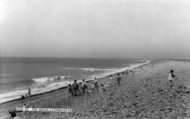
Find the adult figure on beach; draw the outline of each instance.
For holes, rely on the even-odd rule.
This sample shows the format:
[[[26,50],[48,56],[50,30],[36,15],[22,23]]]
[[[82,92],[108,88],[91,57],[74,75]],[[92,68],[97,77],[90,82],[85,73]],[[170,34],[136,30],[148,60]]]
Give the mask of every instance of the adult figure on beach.
[[[74,92],[74,96],[77,96],[79,91],[79,86],[77,82],[77,80],[74,80],[73,86]]]
[[[171,69],[168,75],[168,81],[170,85],[171,88],[173,85],[173,81],[176,76],[175,77],[173,69]]]
[[[86,93],[87,85],[85,79],[83,79],[82,82],[82,89],[84,95]]]
[[[120,84],[121,80],[120,74],[118,72],[117,78],[116,78],[118,86],[122,85]]]
[[[99,91],[99,88],[97,79],[95,77],[94,82],[94,86],[96,91]]]

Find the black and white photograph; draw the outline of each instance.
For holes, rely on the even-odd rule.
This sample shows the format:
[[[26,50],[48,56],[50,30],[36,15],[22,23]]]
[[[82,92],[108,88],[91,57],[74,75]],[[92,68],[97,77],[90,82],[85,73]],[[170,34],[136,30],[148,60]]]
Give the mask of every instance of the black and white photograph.
[[[190,0],[0,0],[0,119],[190,119]]]

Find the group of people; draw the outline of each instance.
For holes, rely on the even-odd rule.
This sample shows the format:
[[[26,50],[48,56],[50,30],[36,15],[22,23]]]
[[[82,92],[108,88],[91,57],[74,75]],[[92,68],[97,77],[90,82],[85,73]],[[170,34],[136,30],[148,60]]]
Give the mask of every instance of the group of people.
[[[110,74],[109,79],[106,83],[102,84],[99,84],[96,78],[92,81],[89,81],[89,83],[86,82],[84,78],[81,83],[78,83],[77,80],[74,80],[74,82],[71,86],[71,84],[69,84],[69,93],[74,96],[76,96],[82,94],[90,93],[91,92],[96,91],[100,92],[98,91],[104,92],[106,91],[106,87],[113,85],[115,85],[111,82],[113,81],[113,76],[111,75]],[[168,83],[171,88],[173,86],[173,82],[176,77],[174,74],[174,70],[172,69],[171,69],[168,75]],[[118,73],[115,79],[116,79],[116,82],[118,86],[121,86],[121,79],[122,79],[119,73]]]
[[[98,85],[99,87],[97,79],[95,78],[93,81],[88,84],[87,83],[84,78],[81,83],[78,83],[77,80],[74,80],[74,82],[71,86],[71,84],[69,84],[69,93],[74,96],[80,95],[81,94],[85,94],[96,90],[97,92],[98,90]]]
[[[106,92],[107,88],[107,87],[112,85],[112,82],[113,78],[111,74],[109,77],[109,78],[108,82],[107,82],[100,84],[99,83],[97,79],[96,78],[92,81],[90,81],[87,83],[84,78],[82,81],[83,82],[78,83],[77,80],[76,81],[75,79],[73,84],[69,84],[69,94],[73,96],[76,96],[82,94],[90,93],[95,91],[97,92],[101,91],[99,92]],[[121,84],[121,78],[119,72],[117,75],[116,81],[118,86],[122,85]]]

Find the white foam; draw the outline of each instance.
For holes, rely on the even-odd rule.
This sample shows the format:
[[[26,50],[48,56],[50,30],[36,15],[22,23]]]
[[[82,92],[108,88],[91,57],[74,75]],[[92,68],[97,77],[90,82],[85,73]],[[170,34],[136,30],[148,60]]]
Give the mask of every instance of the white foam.
[[[44,85],[39,85],[33,86],[33,88],[31,90],[31,95],[34,95],[43,93],[58,89],[62,87],[65,87],[70,84],[74,82],[72,81],[58,81],[60,82],[55,82]],[[21,98],[22,95],[26,95],[28,92],[28,90],[27,89],[23,89],[21,90],[17,90],[4,93],[0,94],[0,104],[4,102],[5,102]]]
[[[40,83],[48,83],[61,80],[66,78],[66,76],[56,76],[52,77],[45,77],[37,78],[31,79],[35,82]]]
[[[106,69],[94,68],[81,68],[81,70],[94,72],[95,71],[110,71],[117,70],[112,68],[113,69]]]
[[[111,71],[100,74],[98,74],[91,77],[94,78],[96,77],[97,78],[103,78],[103,77],[115,74],[121,72],[128,70],[132,70],[133,69],[141,66],[147,64],[151,62],[149,61],[147,61],[144,63],[132,64],[132,65],[125,67],[124,67]]]
[[[34,81],[39,83],[43,83],[48,82],[53,80],[53,78],[47,77],[40,77],[42,78],[37,78],[31,79]]]
[[[83,68],[63,68],[66,69],[74,69],[86,71],[92,71],[90,72],[99,71],[108,71],[115,70],[115,68],[95,68],[89,67],[85,67]]]
[[[68,85],[73,83],[73,81],[69,80],[71,81],[66,80],[54,81],[52,77],[51,78],[45,77],[41,77],[43,78],[32,79],[36,82],[39,82],[44,85],[37,85],[32,87],[31,91],[31,95],[34,95],[43,93],[47,92],[61,88],[68,86]],[[17,90],[4,93],[0,94],[0,104],[6,102],[17,99],[21,98],[21,96],[27,94],[28,92],[27,88],[22,90]],[[133,64],[129,66],[113,70],[100,74],[95,75],[88,79],[85,80],[88,81],[94,80],[95,76],[97,79],[102,78],[106,76],[114,74],[128,70],[131,70],[140,66],[150,63],[150,61],[146,61],[145,63],[135,64]],[[65,76],[61,76],[61,80],[63,78],[65,78]],[[78,80],[78,82],[80,82],[83,80]],[[50,82],[51,83],[46,83],[46,82]]]

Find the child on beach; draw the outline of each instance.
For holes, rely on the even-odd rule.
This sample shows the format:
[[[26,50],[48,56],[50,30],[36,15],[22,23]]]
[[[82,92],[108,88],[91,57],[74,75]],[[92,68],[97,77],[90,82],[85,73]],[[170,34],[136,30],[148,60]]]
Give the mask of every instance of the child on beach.
[[[171,88],[173,85],[173,81],[175,77],[173,69],[171,69],[168,75],[168,81],[170,85]]]

